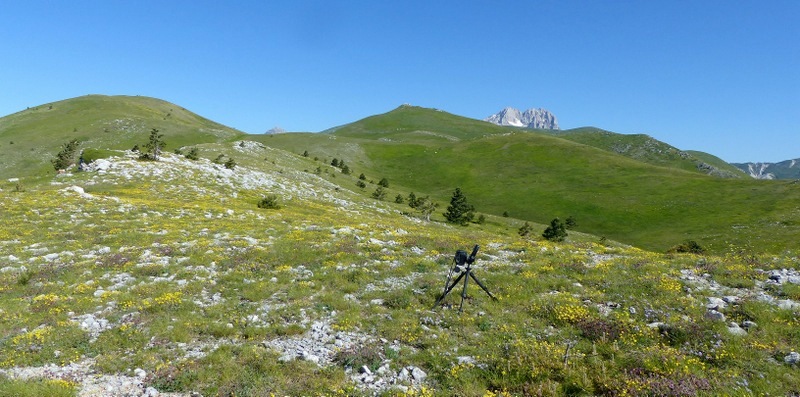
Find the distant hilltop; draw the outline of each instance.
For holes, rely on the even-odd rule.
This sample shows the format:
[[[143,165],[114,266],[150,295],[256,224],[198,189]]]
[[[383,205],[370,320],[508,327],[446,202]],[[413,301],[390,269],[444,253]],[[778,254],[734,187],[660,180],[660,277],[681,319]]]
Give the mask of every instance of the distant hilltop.
[[[514,107],[508,107],[486,118],[485,121],[498,125],[530,128],[560,130],[556,116],[548,110],[539,108],[532,108],[522,112]]]

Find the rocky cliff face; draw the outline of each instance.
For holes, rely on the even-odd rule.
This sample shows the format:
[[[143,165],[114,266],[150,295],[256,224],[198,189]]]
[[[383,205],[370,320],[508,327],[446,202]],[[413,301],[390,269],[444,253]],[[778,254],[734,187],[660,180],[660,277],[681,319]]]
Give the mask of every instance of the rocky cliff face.
[[[752,177],[758,179],[800,179],[800,159],[794,159],[776,163],[733,163],[734,166],[744,171]]]
[[[538,109],[532,108],[522,112],[514,107],[507,107],[499,112],[488,117],[484,121],[499,125],[520,127],[529,128],[558,130],[559,128],[556,116],[547,110],[539,108]]]

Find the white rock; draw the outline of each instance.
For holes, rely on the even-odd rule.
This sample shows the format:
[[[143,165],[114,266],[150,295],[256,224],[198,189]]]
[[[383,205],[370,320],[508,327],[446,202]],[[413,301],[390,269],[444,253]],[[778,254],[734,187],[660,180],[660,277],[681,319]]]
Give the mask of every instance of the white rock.
[[[716,321],[725,321],[725,315],[722,313],[716,310],[710,310],[706,312],[705,317],[708,319]]]
[[[417,367],[412,367],[411,374],[414,380],[420,382],[424,381],[427,376],[427,374],[421,369]]]

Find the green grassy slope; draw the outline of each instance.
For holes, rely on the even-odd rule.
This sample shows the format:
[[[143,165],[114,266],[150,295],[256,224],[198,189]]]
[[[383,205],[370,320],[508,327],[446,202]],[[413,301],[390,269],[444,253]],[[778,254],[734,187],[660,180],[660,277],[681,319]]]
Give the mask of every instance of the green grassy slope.
[[[727,162],[720,158],[711,154],[705,152],[690,150],[685,151],[690,155],[701,161],[714,167],[720,170],[727,171],[742,178],[746,178],[747,174],[735,165]]]
[[[88,95],[34,107],[0,118],[0,178],[15,177],[48,173],[53,171],[50,161],[59,150],[61,145],[73,139],[80,139],[82,148],[92,147],[116,149],[130,149],[133,145],[145,143],[152,128],[159,129],[167,143],[167,150],[190,144],[209,142],[227,141],[245,134],[199,116],[179,106],[159,99],[137,96],[114,96]]]
[[[334,157],[347,160],[356,174],[364,172],[371,178],[386,177],[393,183],[408,189],[431,194],[445,206],[454,187],[461,187],[479,211],[499,215],[506,211],[514,217],[545,223],[557,216],[564,218],[571,215],[577,218],[580,230],[653,250],[665,250],[687,239],[694,239],[713,251],[722,252],[730,245],[756,247],[760,250],[777,251],[792,247],[800,233],[800,213],[792,204],[800,200],[800,193],[794,184],[710,177],[693,170],[680,170],[673,162],[658,166],[549,134],[517,131],[428,109],[404,107],[345,126],[331,134],[288,134],[260,139],[267,144],[297,153],[308,152],[326,162]]]
[[[800,390],[800,375],[795,364],[787,363],[800,343],[797,325],[799,290],[795,283],[769,284],[772,269],[785,276],[796,275],[796,257],[764,255],[693,256],[656,254],[629,247],[603,245],[569,236],[565,243],[555,244],[490,225],[453,226],[402,215],[405,206],[373,200],[353,190],[350,177],[328,173],[317,175],[301,170],[319,162],[276,149],[230,142],[202,144],[198,162],[168,153],[159,162],[139,161],[131,156],[113,157],[108,171],[71,173],[29,184],[26,191],[14,192],[1,180],[0,226],[0,249],[0,395],[74,396],[90,388],[100,395],[119,395],[122,381],[140,391],[148,387],[178,395],[402,396],[406,397],[564,395],[791,395]],[[495,147],[495,159],[527,153],[560,164],[547,150],[576,155],[587,153],[585,146],[546,136],[527,143],[500,136],[472,140],[466,145],[431,150],[462,162],[482,146]],[[434,309],[456,249],[470,249],[473,243],[482,245],[473,270],[499,300],[492,300],[470,281],[461,314],[459,288]],[[255,205],[264,194],[277,194],[283,207],[267,211]],[[222,152],[242,165],[230,170],[207,160]],[[653,168],[622,157],[617,174],[632,166],[637,176]],[[548,161],[538,161],[528,174],[545,179]],[[710,319],[709,301],[725,314],[726,321]],[[22,377],[37,369],[43,380]],[[370,369],[371,381],[359,372],[363,365]],[[584,167],[575,157],[565,166]],[[336,188],[337,181],[347,181],[348,188]],[[700,180],[719,180],[684,172]]]
[[[487,135],[509,133],[515,130],[509,128],[495,125],[477,120],[451,114],[440,110],[430,109],[407,105],[403,105],[387,113],[366,118],[328,131],[337,136],[370,139],[380,139],[384,141],[399,140],[405,142],[454,142],[466,139],[472,139]]]
[[[744,177],[738,169],[711,155],[702,152],[684,151],[644,134],[638,134],[628,135],[615,133],[591,127],[584,127],[555,133],[558,137],[598,148],[650,164],[674,168],[722,177]]]

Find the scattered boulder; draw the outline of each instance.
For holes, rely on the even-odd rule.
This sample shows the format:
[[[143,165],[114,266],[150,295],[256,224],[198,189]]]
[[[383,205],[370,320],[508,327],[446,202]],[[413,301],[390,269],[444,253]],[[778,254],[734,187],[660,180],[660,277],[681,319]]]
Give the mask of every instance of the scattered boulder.
[[[716,310],[711,309],[713,310],[708,310],[705,315],[706,318],[713,321],[725,321],[726,318],[724,314]]]

